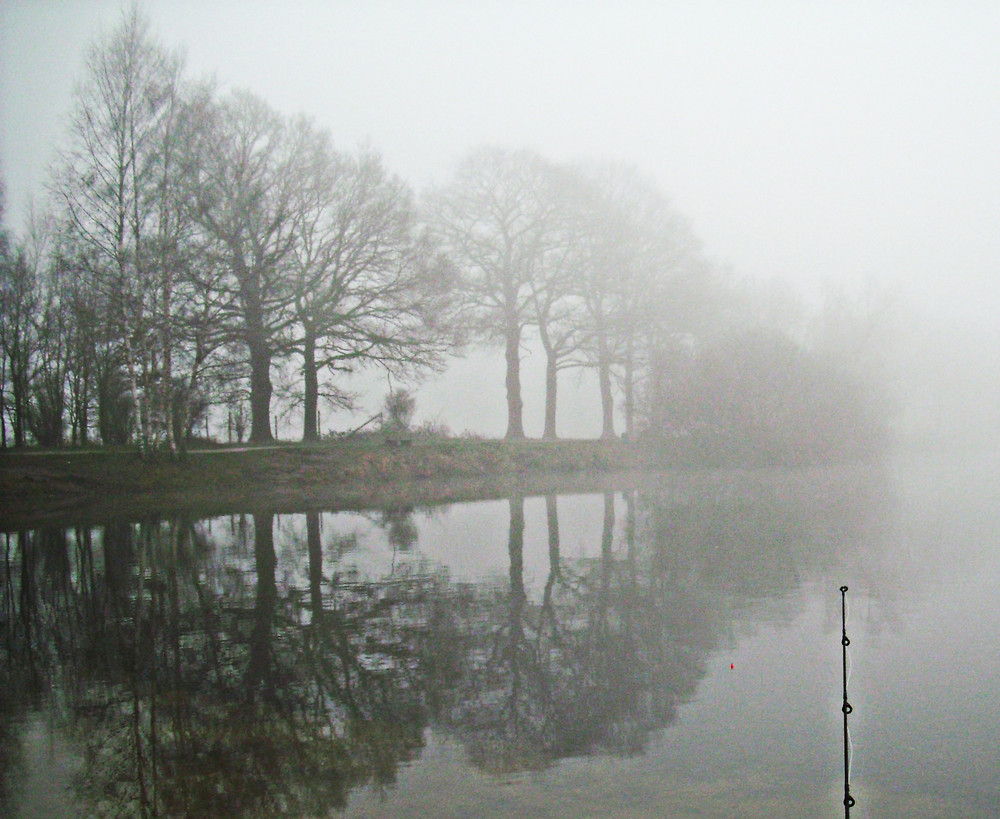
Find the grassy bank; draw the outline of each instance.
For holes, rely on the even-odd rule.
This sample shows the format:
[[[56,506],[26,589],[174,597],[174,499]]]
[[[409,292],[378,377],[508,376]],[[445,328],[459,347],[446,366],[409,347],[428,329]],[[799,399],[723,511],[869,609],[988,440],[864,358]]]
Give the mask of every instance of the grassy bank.
[[[597,486],[605,476],[631,471],[643,465],[639,448],[621,441],[534,441],[512,442],[458,439],[452,440],[414,441],[411,445],[391,447],[381,440],[337,441],[312,445],[292,444],[258,448],[218,447],[195,449],[178,461],[165,456],[143,462],[134,451],[116,450],[0,451],[0,528],[5,530],[48,522],[101,519],[176,511],[207,514],[248,507],[275,509],[375,506],[398,502],[430,503],[523,491],[543,491],[547,484]]]

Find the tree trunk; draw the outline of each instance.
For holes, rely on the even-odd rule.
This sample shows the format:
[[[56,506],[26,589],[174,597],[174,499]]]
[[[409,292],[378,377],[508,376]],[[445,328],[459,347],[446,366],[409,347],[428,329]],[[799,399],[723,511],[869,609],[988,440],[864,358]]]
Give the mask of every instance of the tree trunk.
[[[270,425],[270,404],[272,393],[272,385],[270,373],[271,354],[265,339],[263,329],[254,328],[249,335],[248,341],[250,370],[250,396],[251,422],[250,443],[268,443],[274,440]]]
[[[598,360],[598,372],[602,412],[602,426],[601,439],[611,439],[616,437],[614,427],[614,403],[611,380],[611,370],[609,358],[605,344],[601,343]]]
[[[21,355],[22,351],[18,349],[11,362],[11,379],[13,410],[13,417],[12,421],[14,441],[14,446],[18,448],[25,446],[28,415],[30,382],[28,372],[28,358]]]
[[[273,391],[270,372],[271,355],[265,323],[264,309],[261,299],[260,272],[241,263],[237,265],[241,285],[246,338],[249,356],[250,375],[251,443],[268,443],[274,440],[270,423],[270,403]]]
[[[140,457],[144,459],[149,458],[151,454],[150,449],[152,443],[148,407],[144,394],[139,385],[139,375],[133,355],[133,348],[126,332],[123,342],[123,353],[126,366],[127,383],[133,409],[139,448]]]
[[[314,441],[318,439],[318,375],[315,354],[316,341],[314,332],[307,327],[304,334],[303,347],[304,405],[303,441]]]
[[[552,440],[557,439],[556,424],[557,390],[558,370],[558,358],[552,344],[548,331],[547,321],[540,316],[538,324],[539,337],[546,356],[545,389],[545,411],[543,435],[543,439]]]
[[[14,445],[17,449],[26,445],[27,400],[22,391],[15,386],[14,397],[14,408],[13,425]]]
[[[553,440],[557,438],[556,423],[557,393],[558,372],[556,355],[552,352],[547,350],[546,369],[545,420],[543,438]]]
[[[76,414],[78,424],[79,444],[85,447],[89,442],[89,372],[83,376],[83,384],[77,393],[76,398],[77,403]]]
[[[635,432],[634,426],[635,404],[635,365],[633,345],[630,337],[627,348],[625,361],[624,384],[625,435],[628,440],[633,440]]]
[[[508,322],[505,335],[506,381],[506,391],[508,410],[508,424],[506,434],[506,439],[521,439],[525,437],[522,418],[523,412],[523,404],[521,395],[520,372],[520,326],[516,322]]]
[[[128,442],[132,414],[133,410],[129,399],[124,392],[124,382],[115,364],[106,361],[97,381],[98,419],[98,430],[102,443],[106,445],[118,444],[122,445]]]
[[[161,386],[160,395],[163,431],[169,451],[172,457],[176,457],[178,450],[180,436],[175,435],[175,428],[179,428],[182,436],[187,419],[186,413],[182,412],[181,424],[175,424],[175,409],[180,410],[180,407],[175,407],[175,397],[176,387],[174,383],[172,370],[173,366],[171,343],[168,331],[164,329],[161,340],[162,347]],[[165,308],[164,325],[168,324],[170,318],[169,307]],[[169,297],[165,287],[163,297],[165,302]],[[189,396],[183,395],[182,400],[187,403]]]

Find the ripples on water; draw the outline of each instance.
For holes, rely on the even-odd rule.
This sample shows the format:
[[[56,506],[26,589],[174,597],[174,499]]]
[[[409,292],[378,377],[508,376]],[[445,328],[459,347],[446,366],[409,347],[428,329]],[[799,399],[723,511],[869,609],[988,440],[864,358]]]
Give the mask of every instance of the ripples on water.
[[[411,816],[836,816],[842,812],[840,584],[850,583],[855,816],[988,816],[1000,801],[1000,704],[995,647],[1000,637],[995,496],[985,475],[957,468],[943,484],[940,470],[913,462],[892,471],[851,469],[673,475],[615,494],[518,497],[443,507],[275,515],[262,511],[206,520],[116,521],[103,526],[8,533],[3,537],[2,806],[12,815]]]

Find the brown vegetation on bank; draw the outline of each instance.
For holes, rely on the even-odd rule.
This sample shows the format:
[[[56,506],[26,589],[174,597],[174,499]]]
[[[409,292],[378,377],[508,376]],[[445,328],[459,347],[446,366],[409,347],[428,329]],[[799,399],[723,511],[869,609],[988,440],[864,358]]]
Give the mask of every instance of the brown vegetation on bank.
[[[545,490],[553,486],[601,489],[610,477],[643,467],[639,447],[622,441],[528,441],[446,440],[391,447],[380,439],[360,442],[339,441],[312,445],[290,445],[254,448],[221,447],[191,451],[182,459],[141,460],[133,450],[63,451],[8,451],[0,453],[0,531],[57,522],[73,523],[125,517],[133,519],[170,512],[188,512],[201,515],[265,507],[277,511],[329,508],[358,508],[402,503],[427,504]]]

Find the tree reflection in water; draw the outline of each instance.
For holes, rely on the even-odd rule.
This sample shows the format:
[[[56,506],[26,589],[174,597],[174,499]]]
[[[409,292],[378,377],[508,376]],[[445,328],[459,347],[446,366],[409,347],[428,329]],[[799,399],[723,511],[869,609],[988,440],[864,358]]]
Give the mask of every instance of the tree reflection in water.
[[[599,556],[569,563],[561,560],[555,497],[546,499],[550,566],[540,604],[528,605],[523,585],[522,564],[524,517],[522,498],[510,498],[510,584],[507,590],[497,590],[479,606],[491,613],[472,621],[462,643],[466,646],[465,674],[452,693],[450,706],[434,716],[465,740],[472,762],[488,770],[507,771],[543,767],[562,757],[599,752],[634,753],[641,751],[650,732],[667,724],[674,718],[676,704],[691,694],[704,669],[703,656],[712,647],[709,642],[693,655],[684,641],[672,640],[669,615],[655,599],[663,590],[658,583],[641,584],[636,567],[634,496],[628,493],[625,552],[615,550],[616,509],[613,494],[605,494]]]
[[[734,609],[756,594],[789,592],[830,551],[832,518],[846,519],[830,493],[781,495],[760,488],[687,497],[668,491],[603,495],[603,519],[586,557],[565,558],[560,540],[558,499],[545,497],[548,564],[544,585],[533,595],[525,579],[525,497],[507,499],[507,580],[458,583],[425,561],[364,578],[342,570],[340,552],[349,539],[323,536],[323,515],[304,514],[304,541],[293,543],[296,571],[279,570],[273,514],[235,519],[227,533],[222,521],[168,520],[73,530],[45,529],[6,535],[2,597],[4,661],[0,705],[5,786],[17,772],[19,746],[11,715],[42,706],[81,749],[83,762],[76,789],[83,813],[96,816],[168,815],[217,816],[316,815],[344,806],[352,787],[393,783],[399,765],[420,751],[426,726],[457,737],[474,765],[493,773],[540,769],[570,755],[642,753],[651,734],[675,720],[677,706],[692,697],[711,653],[728,633]],[[408,508],[375,513],[393,549],[420,550],[419,531]],[[865,507],[864,498],[851,486],[854,504]]]
[[[6,619],[7,676],[22,695],[43,691],[84,752],[84,771],[77,785],[89,816],[184,815],[226,816],[311,815],[344,805],[350,788],[362,782],[390,783],[397,764],[421,745],[424,720],[417,687],[407,681],[413,665],[405,645],[385,630],[393,608],[425,594],[419,583],[394,589],[394,600],[365,588],[341,589],[328,611],[315,595],[310,602],[316,616],[306,619],[294,593],[278,591],[272,515],[253,516],[253,583],[237,582],[212,561],[218,557],[205,530],[183,521],[108,527],[69,546],[66,533],[34,532],[13,537],[20,577],[6,576],[4,604],[17,620]],[[314,594],[321,586],[321,551],[312,547],[308,566]],[[58,554],[50,540],[63,537],[63,558],[75,550],[76,566],[44,559]],[[114,558],[114,572],[94,571],[99,552]]]

